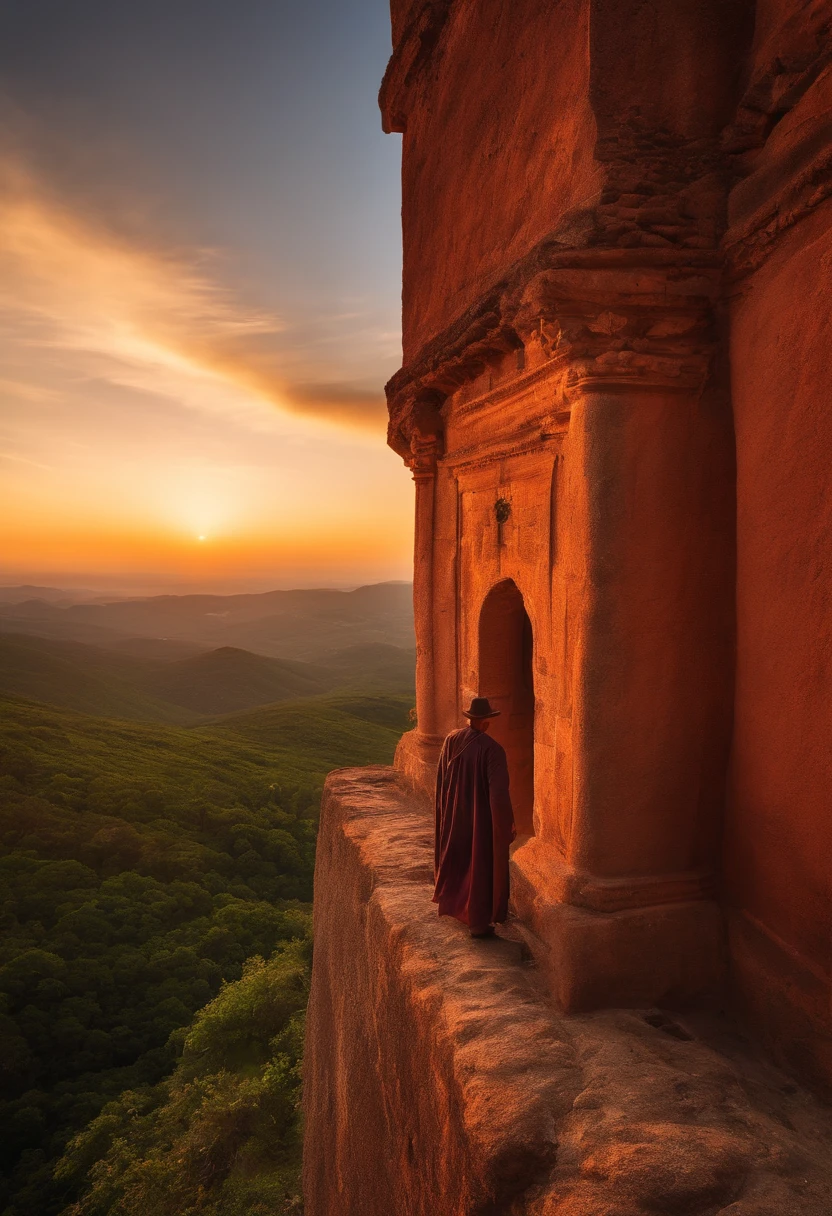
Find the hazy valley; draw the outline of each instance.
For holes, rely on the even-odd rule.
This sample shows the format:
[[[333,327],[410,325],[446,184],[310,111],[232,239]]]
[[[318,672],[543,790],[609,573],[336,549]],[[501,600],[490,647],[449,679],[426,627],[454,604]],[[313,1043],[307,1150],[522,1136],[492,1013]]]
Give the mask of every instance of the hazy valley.
[[[171,597],[98,603],[62,601],[60,590],[27,598],[28,588],[0,590],[0,883],[4,929],[0,958],[0,1039],[3,1075],[0,1211],[7,1216],[147,1211],[295,1211],[300,1143],[297,1104],[308,971],[314,850],[321,785],[328,770],[389,761],[414,705],[411,588],[390,583],[353,592],[277,592],[261,596]]]
[[[413,648],[412,587],[409,583],[383,583],[358,588],[348,592],[326,589],[307,589],[232,596],[190,595],[88,602],[62,600],[59,588],[0,588],[0,631],[86,643],[129,653],[168,653],[181,657],[172,642],[203,649],[233,646],[271,657],[316,662],[346,647],[378,643],[406,649]]]

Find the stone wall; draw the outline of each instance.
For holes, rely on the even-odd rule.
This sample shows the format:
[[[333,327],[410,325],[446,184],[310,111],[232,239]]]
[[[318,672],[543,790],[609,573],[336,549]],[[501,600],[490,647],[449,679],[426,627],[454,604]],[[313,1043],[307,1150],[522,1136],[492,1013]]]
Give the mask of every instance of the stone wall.
[[[830,676],[832,672],[832,501],[828,458],[832,450],[830,310],[832,306],[832,202],[827,202],[783,235],[764,266],[739,284],[732,302],[731,340],[733,397],[737,442],[737,659],[735,723],[726,829],[726,896],[736,914],[732,919],[736,977],[744,1002],[777,1054],[790,1057],[806,1073],[832,1078],[831,996],[832,816],[828,813],[832,776]]]
[[[553,994],[570,1008],[677,993],[679,970],[690,977],[689,996],[698,998],[724,977],[736,1003],[770,1048],[818,1085],[832,1086],[832,881],[825,861],[830,847],[830,573],[828,388],[832,371],[827,279],[832,239],[832,9],[826,0],[545,0],[395,0],[394,54],[380,97],[387,128],[403,131],[404,366],[389,384],[390,440],[417,478],[417,730],[404,739],[397,764],[426,789],[441,737],[458,724],[462,699],[500,682],[506,742],[518,791],[535,784],[532,814],[521,795],[523,829],[533,835],[514,856],[516,908],[547,946]],[[532,634],[533,712],[513,679],[489,665],[484,606],[509,583],[520,593]],[[529,715],[534,719],[533,755],[522,753]],[[723,932],[727,928],[729,968],[721,970]]]
[[[388,79],[388,91],[393,94],[400,59],[408,63],[410,83],[400,82],[388,121],[390,128],[403,130],[404,338],[406,360],[480,299],[504,268],[559,225],[563,216],[601,188],[593,155],[595,132],[588,94],[588,0],[525,0],[522,19],[502,0],[459,0],[454,4],[416,5],[416,13],[428,9],[434,23],[425,28],[425,17],[410,36],[422,46],[426,36],[439,47],[417,79],[410,63],[410,40],[404,35]],[[546,198],[545,208],[532,201]]]
[[[724,139],[736,175],[728,199],[728,230],[724,237],[731,387],[737,459],[737,657],[733,746],[726,818],[724,895],[728,903],[734,997],[776,1058],[786,1059],[814,1081],[832,1082],[832,934],[829,930],[832,882],[825,860],[832,843],[832,825],[827,808],[832,773],[829,651],[832,547],[827,455],[832,439],[827,401],[831,370],[829,267],[832,250],[832,66],[829,5],[818,0],[759,0],[743,95]]]

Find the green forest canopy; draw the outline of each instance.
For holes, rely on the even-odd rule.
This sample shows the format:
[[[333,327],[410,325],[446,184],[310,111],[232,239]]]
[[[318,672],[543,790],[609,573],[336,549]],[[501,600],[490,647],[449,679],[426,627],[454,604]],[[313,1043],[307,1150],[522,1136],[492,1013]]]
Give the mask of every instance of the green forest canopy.
[[[56,1213],[222,1213],[280,1211],[296,1193],[298,1142],[295,1108],[317,814],[324,773],[335,767],[390,761],[412,702],[409,693],[377,695],[355,692],[260,708],[194,728],[108,720],[15,698],[0,701],[0,892],[4,930],[0,950],[0,1158],[5,1179],[0,1204],[3,1216],[51,1216]],[[172,1163],[194,1151],[207,1170],[184,1168],[171,1192]],[[283,1131],[268,1151],[258,1130],[271,1118]],[[211,1027],[230,1026],[247,1049],[235,1055],[233,1034],[224,1039]],[[178,1206],[164,1208],[158,1196],[169,1191]]]

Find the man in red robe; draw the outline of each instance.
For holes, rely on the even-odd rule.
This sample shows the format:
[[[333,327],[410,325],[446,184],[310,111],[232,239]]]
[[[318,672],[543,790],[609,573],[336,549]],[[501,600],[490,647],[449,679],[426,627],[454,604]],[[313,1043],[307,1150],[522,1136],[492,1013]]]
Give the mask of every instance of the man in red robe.
[[[465,712],[469,725],[450,734],[445,740],[440,757],[436,784],[435,889],[433,901],[439,905],[439,915],[451,915],[467,925],[473,938],[493,935],[493,924],[506,920],[509,884],[509,845],[516,835],[510,798],[506,754],[502,746],[487,735],[491,720],[499,714],[484,697],[476,697]]]

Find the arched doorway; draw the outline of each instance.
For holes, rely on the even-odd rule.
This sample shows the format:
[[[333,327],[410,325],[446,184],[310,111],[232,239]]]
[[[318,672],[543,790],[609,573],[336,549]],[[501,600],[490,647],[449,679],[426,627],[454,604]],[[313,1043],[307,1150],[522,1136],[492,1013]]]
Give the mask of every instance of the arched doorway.
[[[499,583],[488,593],[481,610],[479,626],[479,694],[490,698],[502,714],[492,722],[491,734],[507,751],[512,800],[518,834],[533,834],[534,784],[534,727],[535,705],[533,677],[533,639],[531,623],[520,591],[511,579]]]

